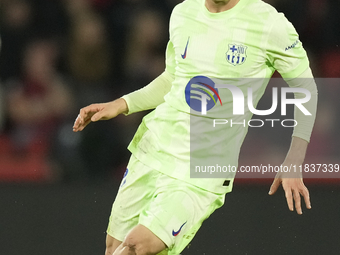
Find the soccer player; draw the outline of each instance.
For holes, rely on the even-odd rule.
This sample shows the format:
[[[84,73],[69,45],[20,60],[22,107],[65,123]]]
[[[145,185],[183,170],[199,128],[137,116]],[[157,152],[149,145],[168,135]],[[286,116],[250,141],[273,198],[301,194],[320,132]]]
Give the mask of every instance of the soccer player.
[[[225,194],[231,191],[233,183],[233,175],[226,178],[190,178],[190,163],[194,160],[217,158],[226,164],[237,165],[239,150],[248,129],[241,125],[231,127],[226,130],[220,127],[215,130],[216,137],[223,134],[221,139],[209,139],[209,134],[204,134],[203,147],[197,149],[189,145],[192,132],[201,132],[193,123],[207,122],[209,118],[201,113],[199,108],[190,103],[195,85],[205,86],[205,100],[212,92],[217,105],[212,108],[207,104],[205,111],[218,113],[224,111],[224,117],[237,118],[232,113],[233,100],[227,89],[217,89],[211,81],[219,79],[227,82],[237,80],[242,91],[246,92],[248,87],[252,87],[254,103],[256,105],[269,81],[253,82],[252,78],[270,78],[276,69],[291,87],[307,89],[312,97],[303,105],[312,115],[305,115],[295,106],[295,118],[298,123],[294,130],[290,148],[282,165],[302,165],[314,122],[316,110],[317,92],[306,53],[292,24],[271,6],[259,0],[187,0],[175,6],[170,19],[170,37],[166,52],[166,70],[147,86],[111,102],[91,105],[81,109],[73,127],[73,131],[81,131],[91,122],[110,119],[120,114],[126,114],[156,108],[144,118],[128,148],[132,154],[112,209],[107,231],[106,248],[106,255],[142,254],[179,254],[190,242],[204,221],[215,210],[223,205]],[[301,201],[302,195],[307,208],[311,208],[309,194],[301,176],[292,177],[280,172],[276,177],[268,194],[273,194],[282,183],[289,210],[302,214]],[[247,109],[242,118],[248,121],[253,114]],[[298,92],[295,97],[304,98]],[[219,98],[223,104],[219,105]]]

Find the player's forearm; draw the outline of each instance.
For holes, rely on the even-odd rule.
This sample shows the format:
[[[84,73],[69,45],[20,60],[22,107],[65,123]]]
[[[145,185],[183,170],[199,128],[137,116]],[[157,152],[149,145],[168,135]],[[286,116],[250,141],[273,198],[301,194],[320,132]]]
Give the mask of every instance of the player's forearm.
[[[111,102],[112,106],[112,108],[116,109],[116,110],[118,114],[116,115],[121,114],[125,114],[127,113],[129,109],[128,110],[128,106],[126,102],[123,98],[119,98]]]
[[[307,103],[302,104],[312,115],[306,115],[296,107],[294,111],[294,118],[298,124],[294,129],[293,136],[298,137],[305,140],[305,141],[309,142],[315,120],[317,108],[317,101],[318,93],[317,89],[312,73],[310,69],[308,69],[302,74],[297,78],[287,81],[290,87],[307,89],[311,94],[311,99]],[[306,96],[301,93],[295,93],[295,98],[303,98]]]
[[[164,97],[170,90],[172,85],[173,77],[166,71],[159,76],[149,84],[141,89],[140,89],[122,97],[125,100],[128,107],[127,115],[135,112],[139,112],[144,110],[153,109],[160,104],[164,102]]]
[[[288,152],[285,161],[287,163],[295,165],[301,165],[303,162],[304,161],[308,145],[308,142],[305,140],[301,138],[293,136],[292,139],[289,151]]]

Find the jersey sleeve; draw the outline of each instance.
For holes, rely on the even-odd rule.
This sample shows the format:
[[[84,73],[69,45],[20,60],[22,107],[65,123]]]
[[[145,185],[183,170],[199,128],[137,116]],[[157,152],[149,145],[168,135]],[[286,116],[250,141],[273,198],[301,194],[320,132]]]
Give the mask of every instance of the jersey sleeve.
[[[175,53],[173,45],[173,44],[170,39],[167,45],[166,52],[166,69],[165,69],[173,78],[175,75],[175,69],[176,65],[175,58]]]
[[[174,16],[177,10],[178,10],[178,6],[175,6],[173,10],[170,17],[169,24],[169,40],[166,49],[166,55],[165,53],[166,61],[166,66],[165,70],[174,78],[175,76],[176,62],[175,55],[175,51],[173,43],[173,34],[174,20]]]
[[[122,98],[126,101],[128,108],[128,112],[124,115],[129,115],[133,113],[142,111],[156,108],[159,105],[164,102],[164,96],[170,91],[172,84],[173,79],[171,75],[165,70],[163,73],[146,86],[129,94],[125,95]]]
[[[294,119],[299,123],[295,127],[293,132],[293,136],[301,138],[309,142],[312,132],[315,120],[317,109],[318,90],[312,72],[310,68],[309,68],[298,77],[293,79],[286,80],[286,81],[290,87],[295,88],[303,88],[309,91],[311,96],[310,100],[306,103],[304,103],[304,107],[309,111],[311,115],[304,115],[295,105],[294,115]],[[295,99],[305,98],[305,95],[300,93],[295,93]]]
[[[305,71],[309,67],[309,63],[307,55],[300,40],[299,41],[299,36],[294,27],[285,17],[283,14],[279,14],[279,16],[273,23],[269,32],[269,37],[267,43],[267,57],[270,63],[281,75],[284,79],[289,79],[297,77]]]

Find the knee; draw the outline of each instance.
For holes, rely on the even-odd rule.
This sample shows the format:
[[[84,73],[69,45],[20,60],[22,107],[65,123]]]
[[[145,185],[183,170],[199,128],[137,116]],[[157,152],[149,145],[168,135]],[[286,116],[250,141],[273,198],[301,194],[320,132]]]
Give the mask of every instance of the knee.
[[[106,244],[106,246],[105,255],[113,255],[114,251],[115,251],[115,247],[111,244]]]
[[[148,254],[147,251],[148,249],[147,244],[143,243],[141,239],[136,237],[132,235],[128,235],[123,242],[123,247],[125,247],[129,250],[129,254],[138,255],[144,255]]]
[[[127,248],[129,250],[129,254],[138,255],[155,255],[159,252],[156,252],[152,244],[152,241],[146,238],[140,237],[133,235],[128,235],[125,239],[123,243],[123,247]]]
[[[151,231],[143,225],[138,225],[132,229],[127,235],[124,240],[121,246],[122,252],[116,254],[147,255],[155,255],[167,248],[166,247],[165,243],[159,238]]]
[[[106,241],[106,246],[105,255],[113,255],[113,254],[117,248],[122,242],[121,242],[114,238],[108,235],[107,234]]]
[[[105,255],[113,255],[113,253],[114,251],[110,249],[107,247],[106,246]]]

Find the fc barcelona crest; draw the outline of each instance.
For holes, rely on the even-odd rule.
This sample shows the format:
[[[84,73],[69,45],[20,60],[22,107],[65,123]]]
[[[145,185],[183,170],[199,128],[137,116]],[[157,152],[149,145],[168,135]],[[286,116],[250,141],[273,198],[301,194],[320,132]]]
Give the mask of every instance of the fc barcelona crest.
[[[229,49],[226,53],[226,58],[229,63],[235,66],[243,64],[246,60],[247,56],[246,53],[247,47],[243,45],[229,44]]]

